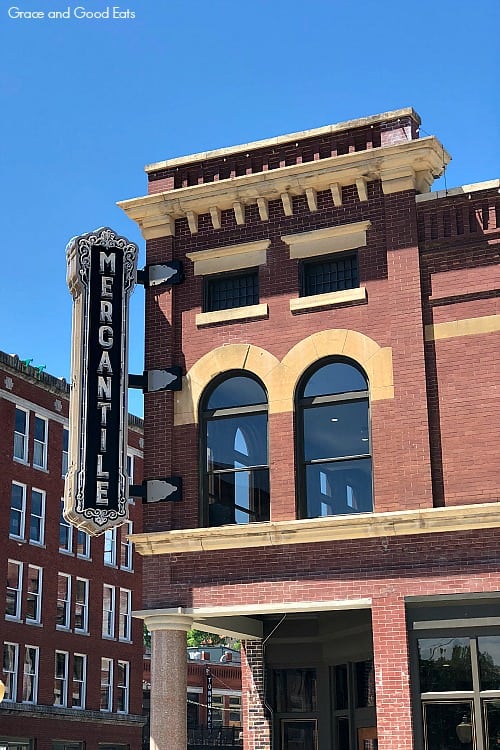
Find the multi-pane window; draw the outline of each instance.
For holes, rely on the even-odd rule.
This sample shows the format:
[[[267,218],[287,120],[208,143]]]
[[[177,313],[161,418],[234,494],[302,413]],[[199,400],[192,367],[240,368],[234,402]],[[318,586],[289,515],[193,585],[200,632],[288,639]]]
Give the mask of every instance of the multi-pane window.
[[[41,619],[42,587],[42,568],[32,565],[28,565],[28,571],[26,613],[26,623],[40,623]]]
[[[22,576],[22,570],[23,566],[21,562],[8,560],[7,579],[6,602],[6,619],[20,619],[21,615]]]
[[[18,661],[18,654],[19,648],[18,644],[5,642],[3,650],[3,679],[5,686],[5,690],[4,701],[16,701],[17,697],[17,683]]]
[[[86,655],[74,654],[73,659],[73,673],[71,689],[71,706],[75,708],[85,709],[86,679]]]
[[[64,573],[58,573],[57,605],[56,624],[57,628],[64,629],[70,629],[70,612],[71,590],[71,576]]]
[[[81,578],[76,578],[75,585],[75,618],[74,622],[75,632],[85,633],[88,632],[88,609],[89,587],[89,580]]]
[[[131,591],[126,589],[120,589],[119,593],[120,597],[119,606],[119,640],[130,641],[131,637]]]
[[[30,646],[26,645],[25,650],[23,673],[22,701],[26,703],[37,703],[38,676],[39,650],[37,646]]]
[[[120,545],[120,568],[123,570],[132,570],[132,542],[127,537],[132,534],[133,527],[132,522],[128,521],[122,525],[120,530],[121,534]]]
[[[356,252],[331,258],[304,261],[301,266],[300,296],[308,296],[351,289],[359,287],[358,258]]]
[[[497,746],[500,729],[500,636],[491,633],[475,637],[449,634],[418,639],[417,643],[425,750],[444,747],[454,750],[465,748],[472,750],[489,750]]]
[[[34,421],[34,435],[33,458],[33,466],[39,468],[46,469],[47,465],[47,448],[48,426],[47,420],[39,416],[35,416]]]
[[[78,557],[87,559],[90,558],[90,535],[86,532],[80,529],[77,530],[76,552]]]
[[[367,512],[373,510],[372,489],[372,465],[370,442],[368,384],[365,374],[353,363],[338,360],[323,363],[306,373],[298,389],[298,423],[299,427],[298,458],[300,488],[299,495],[299,517],[306,518]]]
[[[134,476],[134,458],[132,454],[127,454],[127,475],[129,480],[129,484],[133,484]]]
[[[9,534],[11,538],[20,539],[24,539],[25,529],[26,503],[26,486],[13,482],[11,486],[11,496],[10,523]]]
[[[232,726],[241,726],[241,696],[229,696],[229,719],[228,723]]]
[[[213,694],[212,699],[212,726],[224,726],[224,697],[221,695]]]
[[[56,651],[55,654],[54,689],[54,705],[59,706],[67,706],[68,671],[68,652]]]
[[[104,584],[103,587],[103,608],[102,631],[102,637],[114,637],[115,619],[115,587]]]
[[[268,444],[267,436],[268,426],[267,397],[263,388],[257,380],[245,374],[235,373],[225,379],[216,381],[204,397],[202,403],[203,441],[203,523],[209,526],[219,526],[227,524],[267,521],[270,516],[269,493]]]
[[[59,537],[59,547],[60,551],[68,552],[72,552],[73,534],[73,528],[65,518],[63,513],[64,509],[64,501],[61,499],[60,512]]]
[[[104,536],[104,564],[111,566],[116,566],[117,556],[117,532],[116,528],[108,529],[106,530]]]
[[[16,407],[15,412],[14,443],[13,457],[17,460],[27,462],[28,456],[28,412],[20,408]]]
[[[218,277],[204,279],[204,303],[203,308],[205,312],[229,309],[259,304],[259,281],[257,269],[243,273],[233,274],[225,274]]]
[[[100,709],[103,711],[112,711],[112,692],[113,670],[113,663],[111,659],[102,657],[101,660],[101,688]]]
[[[30,515],[29,538],[30,542],[34,544],[43,544],[44,540],[45,499],[45,492],[33,488],[31,494],[31,510]]]
[[[63,428],[62,445],[62,466],[61,470],[62,472],[62,476],[65,477],[68,471],[69,449],[69,431],[67,428]]]
[[[117,712],[127,713],[129,704],[129,663],[124,661],[117,661]]]

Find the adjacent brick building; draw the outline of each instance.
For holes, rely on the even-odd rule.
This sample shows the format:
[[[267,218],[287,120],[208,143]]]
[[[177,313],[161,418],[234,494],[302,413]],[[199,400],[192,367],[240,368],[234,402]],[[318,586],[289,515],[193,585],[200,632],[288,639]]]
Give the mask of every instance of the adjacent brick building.
[[[140,621],[132,619],[131,612],[140,605],[141,563],[126,535],[142,527],[142,508],[140,502],[130,503],[130,522],[95,539],[67,524],[61,513],[65,474],[67,470],[69,386],[64,381],[47,374],[10,355],[0,352],[0,495],[4,509],[0,522],[0,565],[5,583],[5,604],[1,624],[5,697],[0,706],[0,747],[21,750],[133,750],[141,749],[143,628]],[[142,482],[142,420],[130,416],[128,462],[135,483]]]
[[[407,109],[319,129],[157,163],[147,167],[148,195],[120,203],[145,236],[148,264],[182,260],[186,279],[180,287],[150,287],[146,297],[146,368],[184,366],[183,390],[145,395],[145,478],[183,476],[183,501],[144,506],[144,532],[134,538],[144,563],[143,616],[152,633],[152,747],[159,750],[184,750],[186,743],[184,631],[193,626],[242,638],[243,741],[245,750],[368,750],[377,746],[383,750],[493,748],[500,742],[500,484],[499,459],[500,204],[498,180],[435,193],[428,190],[451,158],[436,137],[419,137],[419,117]]]

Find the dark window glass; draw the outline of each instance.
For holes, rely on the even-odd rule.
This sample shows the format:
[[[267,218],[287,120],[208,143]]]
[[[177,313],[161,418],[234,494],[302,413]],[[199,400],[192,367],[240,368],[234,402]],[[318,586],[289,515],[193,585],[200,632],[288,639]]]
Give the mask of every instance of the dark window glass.
[[[274,672],[275,700],[276,711],[280,713],[296,713],[311,712],[316,710],[317,703],[316,686],[316,671],[313,669],[279,669]]]
[[[344,710],[348,708],[348,669],[347,665],[342,665],[335,667],[335,710]]]
[[[500,690],[500,636],[484,636],[478,638],[479,671],[480,673],[480,690]]]
[[[21,410],[16,408],[15,413],[15,431],[24,434],[26,433],[26,413]]]
[[[472,675],[470,638],[463,638],[443,637],[439,638],[419,639],[418,644],[419,658],[420,688],[422,693],[467,690],[472,690]]]
[[[337,744],[338,750],[350,750],[350,732],[349,719],[345,717],[337,718]]]
[[[62,447],[63,451],[68,451],[69,441],[69,430],[65,428],[63,430],[63,445]]]
[[[329,259],[324,259],[312,261],[304,261],[302,269],[301,297],[355,288],[359,287],[358,261],[356,252],[351,254],[339,256]]]
[[[208,312],[212,311],[228,309],[258,304],[259,300],[258,271],[254,271],[236,275],[227,275],[215,278],[208,278],[204,280],[205,285],[204,296],[204,310]]]
[[[486,738],[486,746],[487,750],[497,750],[500,745],[500,700],[489,700],[484,702]]]
[[[38,417],[35,417],[34,430],[34,435],[35,439],[41,442],[45,442],[46,426],[46,421]]]
[[[373,511],[372,482],[372,467],[369,422],[368,386],[366,378],[358,368],[346,362],[330,362],[315,370],[303,384],[299,403],[301,427],[301,458],[298,464],[302,466],[300,512],[301,517],[313,517]]]
[[[208,400],[207,405],[207,409],[230,408],[239,406],[256,405],[265,403],[267,399],[264,389],[254,380],[248,377],[242,376],[235,376],[225,380],[213,390]]]
[[[207,397],[207,409],[203,412],[205,449],[202,468],[204,475],[205,522],[212,526],[270,520],[269,498],[269,481],[267,435],[267,401],[264,390],[252,377],[236,375],[223,380]]]
[[[356,707],[362,708],[375,706],[375,689],[374,666],[372,659],[355,663],[356,685]]]
[[[474,731],[471,708],[471,703],[467,701],[453,703],[437,702],[424,704],[424,724],[425,746],[426,750],[440,750],[444,748],[448,750],[471,750]]]

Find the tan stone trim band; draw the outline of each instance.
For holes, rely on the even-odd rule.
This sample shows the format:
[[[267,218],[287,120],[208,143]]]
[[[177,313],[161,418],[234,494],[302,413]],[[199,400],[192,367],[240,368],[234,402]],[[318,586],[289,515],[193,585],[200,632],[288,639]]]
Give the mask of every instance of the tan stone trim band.
[[[333,307],[337,305],[360,301],[365,301],[367,297],[366,287],[358,287],[358,288],[309,296],[291,299],[290,302],[290,308],[291,312],[300,311],[322,307]]]
[[[177,553],[204,552],[228,549],[240,549],[297,544],[326,542],[364,538],[397,537],[401,536],[466,531],[480,529],[500,528],[500,503],[449,507],[332,517],[217,527],[137,534],[131,536],[138,553],[145,556]]]
[[[197,327],[201,327],[222,322],[230,322],[245,319],[252,319],[266,317],[268,314],[268,305],[262,302],[261,304],[246,306],[196,314],[195,321]]]
[[[428,325],[425,326],[425,341],[432,341],[446,339],[463,336],[475,335],[496,332],[500,330],[500,314],[486,316],[452,321]]]
[[[207,275],[234,270],[243,269],[266,264],[266,254],[270,244],[270,239],[261,241],[251,242],[193,252],[186,253],[186,257],[194,263],[194,275]]]
[[[281,240],[290,247],[290,258],[304,258],[340,252],[366,246],[366,232],[371,226],[370,220],[351,224],[346,224],[298,234],[281,236]]]
[[[183,379],[183,389],[174,395],[174,425],[197,424],[200,397],[213,378],[223,373],[238,370],[245,370],[257,376],[263,383],[268,395],[269,414],[291,412],[294,406],[294,394],[298,381],[307,368],[320,359],[332,356],[344,356],[360,364],[368,376],[371,401],[394,398],[392,351],[390,347],[381,347],[373,340],[359,332],[347,329],[332,329],[318,332],[299,342],[285,356],[281,362],[266,350],[252,344],[234,344],[221,346],[209,352],[194,364]]]

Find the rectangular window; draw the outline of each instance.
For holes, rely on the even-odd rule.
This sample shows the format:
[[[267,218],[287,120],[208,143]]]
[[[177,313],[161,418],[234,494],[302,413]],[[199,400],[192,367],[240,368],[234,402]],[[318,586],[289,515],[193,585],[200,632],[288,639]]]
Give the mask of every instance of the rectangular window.
[[[33,460],[33,466],[38,468],[47,469],[47,448],[48,426],[47,420],[39,416],[35,416],[34,423],[34,437]]]
[[[77,550],[76,550],[78,558],[90,559],[90,535],[86,532],[78,528],[77,533]]]
[[[42,568],[28,564],[27,606],[26,607],[26,623],[34,623],[39,624],[41,621],[42,585]]]
[[[103,711],[112,711],[112,680],[113,664],[111,659],[105,658],[101,658],[101,690],[100,709]]]
[[[102,636],[111,638],[114,637],[115,606],[115,587],[104,584],[103,589],[103,609],[102,632]]]
[[[132,534],[133,526],[132,522],[128,521],[122,525],[120,531],[121,535],[120,552],[120,569],[131,571],[132,569],[132,542],[126,538],[127,536]]]
[[[359,287],[358,258],[356,252],[324,259],[304,261],[301,266],[301,273],[300,296],[307,296],[351,289]]]
[[[19,620],[21,616],[22,575],[22,563],[10,560],[8,561],[7,582],[6,605],[6,619]]]
[[[63,514],[64,506],[64,501],[61,499],[60,514],[59,539],[59,550],[62,551],[71,553],[73,545],[73,528],[65,518]]]
[[[214,694],[212,698],[212,726],[223,726],[224,724],[223,715],[224,717],[224,697],[221,695],[216,695]]]
[[[241,726],[241,697],[237,696],[229,696],[229,725],[234,726]]]
[[[75,632],[84,633],[88,632],[88,609],[89,587],[89,582],[87,579],[77,578],[75,584]]]
[[[45,500],[45,492],[33,488],[31,495],[31,511],[30,518],[29,539],[30,543],[42,545],[44,541]]]
[[[11,488],[11,497],[10,520],[9,537],[24,540],[25,528],[26,502],[26,486],[13,482]]]
[[[72,681],[71,704],[73,708],[85,709],[86,679],[86,655],[74,654],[73,661],[73,676]]]
[[[54,690],[54,706],[67,706],[67,701],[68,668],[68,652],[56,651],[55,654]]]
[[[119,616],[119,640],[130,641],[131,637],[131,591],[126,589],[120,589]]]
[[[39,648],[34,646],[25,646],[25,653],[23,675],[22,700],[25,703],[29,703],[36,704],[37,700],[38,678]]]
[[[129,479],[129,484],[133,484],[134,474],[134,459],[133,455],[129,454],[127,454],[127,475]]]
[[[28,412],[20,408],[16,407],[15,412],[14,445],[13,455],[15,460],[27,462],[28,456]]]
[[[65,477],[68,471],[69,449],[69,431],[67,428],[63,428],[62,445],[62,476]]]
[[[16,701],[17,697],[17,682],[18,660],[18,644],[10,643],[4,643],[3,658],[3,680],[6,688],[5,692],[4,701]]]
[[[116,528],[106,530],[104,536],[104,564],[110,566],[116,566],[117,556],[117,551],[116,547],[117,541],[117,532]]]
[[[58,573],[57,609],[56,620],[56,627],[59,629],[70,629],[70,611],[71,589],[71,576],[64,573]]]
[[[235,308],[259,304],[259,278],[257,270],[253,270],[233,275],[227,274],[218,277],[210,278],[204,278],[204,300],[203,311],[208,312]]]
[[[129,663],[124,661],[117,661],[117,712],[124,713],[128,713],[129,699]]]

